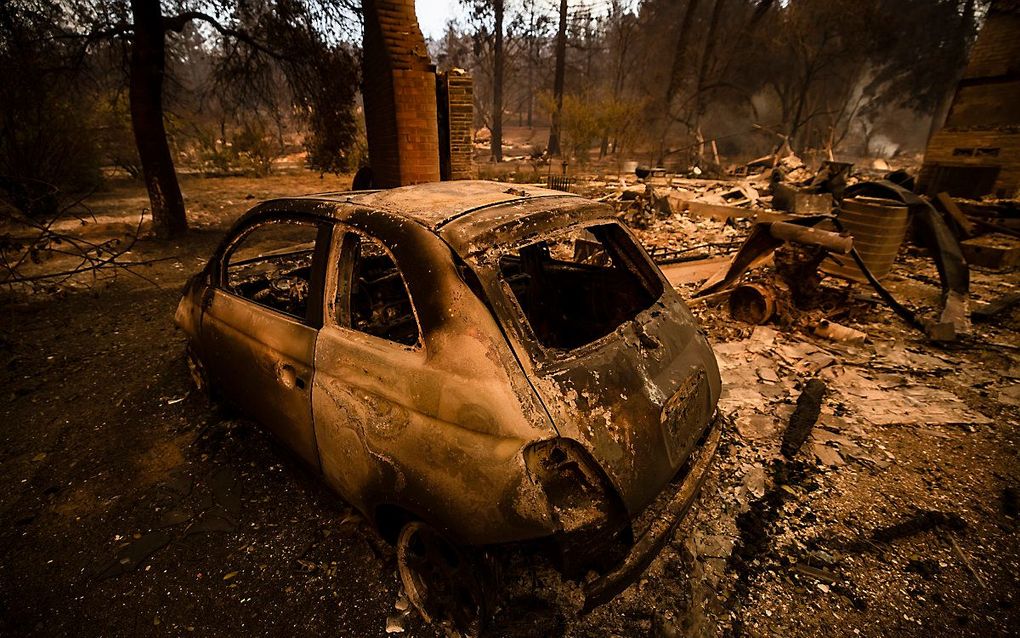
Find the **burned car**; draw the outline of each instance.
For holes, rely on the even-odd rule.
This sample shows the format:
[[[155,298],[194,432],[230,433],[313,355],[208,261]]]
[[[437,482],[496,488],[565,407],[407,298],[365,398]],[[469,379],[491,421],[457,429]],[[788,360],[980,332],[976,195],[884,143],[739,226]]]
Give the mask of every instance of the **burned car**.
[[[720,438],[714,415],[721,383],[713,352],[683,301],[608,206],[566,193],[528,187],[525,191],[492,182],[466,181],[279,199],[259,204],[237,221],[204,270],[189,281],[175,319],[188,337],[188,360],[197,382],[240,408],[279,438],[397,546],[401,577],[412,601],[426,617],[444,614],[450,598],[479,604],[472,575],[465,573],[462,549],[533,540],[553,548],[564,573],[584,576],[588,607],[604,602],[623,589],[651,560],[692,503]],[[637,529],[633,522],[644,512],[648,523]]]

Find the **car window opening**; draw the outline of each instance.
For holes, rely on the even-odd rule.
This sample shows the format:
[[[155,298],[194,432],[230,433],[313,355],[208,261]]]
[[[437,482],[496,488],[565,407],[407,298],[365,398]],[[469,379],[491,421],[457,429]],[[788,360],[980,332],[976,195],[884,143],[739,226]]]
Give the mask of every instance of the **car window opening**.
[[[258,304],[303,320],[307,318],[313,256],[318,228],[315,224],[291,222],[276,222],[257,227],[243,238],[239,244],[230,252],[226,265],[226,285],[231,292]]]
[[[549,348],[572,349],[592,342],[608,334],[652,305],[663,293],[662,283],[652,272],[629,236],[617,224],[603,224],[530,244],[515,253],[503,255],[499,262],[502,277],[507,281],[539,342]]]
[[[401,274],[393,260],[378,241],[362,237],[357,245],[351,288],[351,328],[404,345],[413,346],[419,343],[419,329],[410,298]]]

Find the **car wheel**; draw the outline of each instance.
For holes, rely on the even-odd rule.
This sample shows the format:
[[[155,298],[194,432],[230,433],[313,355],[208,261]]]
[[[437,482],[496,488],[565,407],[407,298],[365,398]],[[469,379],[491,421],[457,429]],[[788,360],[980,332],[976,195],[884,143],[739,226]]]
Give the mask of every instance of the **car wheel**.
[[[417,521],[406,524],[402,529],[397,542],[398,570],[408,598],[426,622],[438,622],[451,625],[465,636],[479,636],[487,608],[479,564],[429,525]]]

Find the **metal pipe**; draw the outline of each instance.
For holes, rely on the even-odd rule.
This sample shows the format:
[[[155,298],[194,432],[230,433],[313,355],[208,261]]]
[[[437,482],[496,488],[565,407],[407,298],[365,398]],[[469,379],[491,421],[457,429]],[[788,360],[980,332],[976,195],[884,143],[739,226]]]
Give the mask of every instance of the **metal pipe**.
[[[773,222],[770,227],[770,234],[777,239],[808,245],[820,246],[834,253],[845,255],[850,253],[853,246],[853,241],[852,237],[838,233],[818,229],[785,222]]]

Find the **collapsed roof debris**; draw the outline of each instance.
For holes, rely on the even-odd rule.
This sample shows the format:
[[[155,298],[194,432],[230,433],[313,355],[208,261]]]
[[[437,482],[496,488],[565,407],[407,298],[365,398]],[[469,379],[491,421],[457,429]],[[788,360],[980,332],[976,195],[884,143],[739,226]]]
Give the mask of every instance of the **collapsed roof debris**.
[[[601,198],[616,205],[621,218],[637,228],[659,264],[700,261],[707,269],[709,259],[732,252],[738,225],[752,225],[731,260],[706,279],[698,263],[665,270],[677,285],[686,275],[703,282],[694,296],[717,298],[736,284],[747,271],[772,262],[774,276],[785,281],[779,287],[800,309],[809,309],[815,302],[803,287],[828,276],[867,284],[908,324],[926,333],[934,341],[952,341],[968,332],[969,271],[960,240],[963,228],[1010,228],[1004,224],[984,221],[971,223],[953,199],[944,194],[933,200],[916,195],[892,180],[861,180],[848,163],[825,162],[814,176],[805,176],[803,164],[789,155],[776,167],[733,186],[733,182],[660,177],[658,187],[648,178]],[[882,285],[911,228],[911,240],[931,253],[942,284],[942,309],[937,316],[921,318],[902,304]],[[982,251],[990,265],[1008,269],[1020,256],[1020,246],[984,237],[966,244],[971,252]],[[826,206],[809,208],[811,215],[776,210],[778,201],[788,209],[790,187],[805,195],[825,195]],[[715,225],[697,220],[704,218],[726,222],[720,231],[726,242],[700,241],[718,238],[701,231]],[[790,249],[783,246],[800,246],[799,266],[790,260]],[[783,176],[794,174],[801,183],[792,187]],[[773,253],[782,247],[782,259],[773,261]],[[907,179],[901,173],[889,176],[900,181]]]

